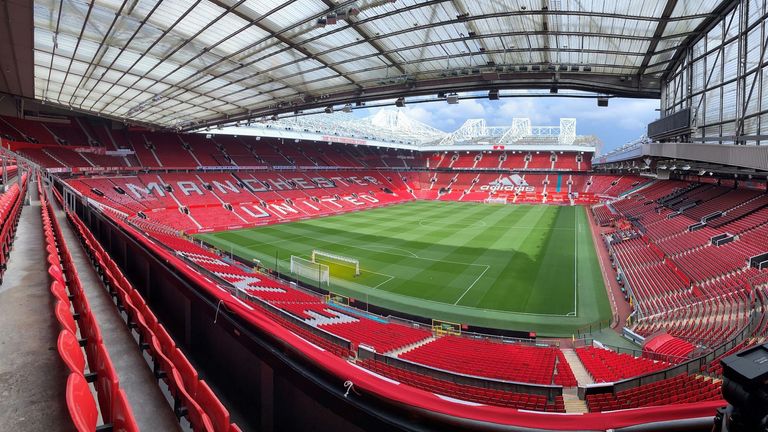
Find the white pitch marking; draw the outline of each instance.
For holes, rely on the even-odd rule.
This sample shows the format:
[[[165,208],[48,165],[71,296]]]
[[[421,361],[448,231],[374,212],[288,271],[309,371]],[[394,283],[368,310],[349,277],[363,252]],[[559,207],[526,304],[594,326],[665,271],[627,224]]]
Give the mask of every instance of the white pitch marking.
[[[487,271],[490,267],[489,265],[483,265],[486,267],[485,269],[465,291],[454,304],[455,305],[463,298],[480,279]]]

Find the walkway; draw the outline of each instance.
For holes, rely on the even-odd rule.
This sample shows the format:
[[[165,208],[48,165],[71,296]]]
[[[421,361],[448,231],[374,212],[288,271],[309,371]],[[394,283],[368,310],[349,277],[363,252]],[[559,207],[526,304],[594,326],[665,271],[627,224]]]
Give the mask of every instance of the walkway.
[[[0,291],[0,431],[63,431],[71,429],[65,398],[66,368],[60,359],[56,347],[59,328],[53,312],[53,298],[49,291],[43,236],[40,204],[36,198],[37,184],[30,181],[29,188],[33,200],[30,205],[23,208],[13,247]]]

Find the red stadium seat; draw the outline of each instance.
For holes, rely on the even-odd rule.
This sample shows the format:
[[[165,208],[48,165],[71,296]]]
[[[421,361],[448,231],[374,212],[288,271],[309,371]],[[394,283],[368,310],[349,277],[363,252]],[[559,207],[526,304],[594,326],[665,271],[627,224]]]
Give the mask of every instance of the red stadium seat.
[[[136,422],[131,408],[128,402],[124,390],[118,388],[113,397],[113,409],[112,424],[114,432],[139,432],[139,428]]]
[[[169,356],[172,363],[177,370],[181,378],[186,391],[192,396],[196,396],[198,384],[198,373],[183,353],[179,348],[175,348]]]
[[[83,375],[85,368],[85,359],[78,340],[69,330],[65,329],[60,331],[57,341],[57,348],[60,356],[71,372]]]
[[[74,334],[77,334],[77,325],[66,303],[57,300],[55,308],[55,313],[56,317],[63,329],[67,330]]]
[[[63,303],[68,304],[70,301],[69,297],[64,287],[57,281],[53,281],[51,284],[50,289],[55,298]]]
[[[212,421],[214,428],[216,432],[225,432],[229,429],[230,419],[229,413],[205,381],[201,380],[198,384],[197,392],[195,398],[204,411]]]
[[[186,409],[186,413],[188,420],[195,431],[216,432],[211,421],[207,414],[205,414],[200,406],[182,386],[179,389],[179,399],[181,403]],[[181,377],[176,369],[172,369],[171,374],[174,378],[171,380],[181,384],[182,380]]]
[[[175,342],[174,341],[163,325],[158,323],[155,328],[154,333],[158,340],[163,353],[172,358],[172,354],[176,348]]]
[[[97,375],[95,385],[103,420],[107,423],[112,422],[112,409],[114,392],[118,389],[118,378],[105,347],[103,344],[98,344],[96,351],[97,357],[94,371]]]
[[[63,274],[61,268],[57,265],[50,265],[48,269],[48,273],[54,280],[59,282],[59,283],[63,284],[65,283]]]
[[[98,411],[88,384],[83,376],[77,373],[73,373],[68,376],[66,391],[66,401],[70,415],[75,427],[78,432],[92,432],[96,429],[98,418]]]
[[[150,352],[153,359],[153,367],[155,376],[157,379],[164,378],[171,389],[171,393],[175,395],[176,393],[174,386],[170,379],[170,371],[175,368],[169,357],[164,354],[157,338],[152,336],[150,340],[149,347]]]

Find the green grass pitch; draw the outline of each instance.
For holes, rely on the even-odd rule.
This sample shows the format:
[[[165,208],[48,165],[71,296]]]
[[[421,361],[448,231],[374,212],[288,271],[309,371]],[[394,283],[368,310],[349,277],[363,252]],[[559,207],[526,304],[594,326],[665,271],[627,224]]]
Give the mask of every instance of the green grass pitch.
[[[349,265],[325,259],[317,260],[330,268],[330,289],[334,292],[392,309],[448,321],[499,328],[534,331],[547,336],[570,336],[576,329],[610,319],[611,313],[604,284],[584,208],[537,205],[507,205],[428,201],[415,201],[409,203],[347,214],[256,228],[198,235],[197,237],[222,250],[231,251],[247,260],[257,259],[267,267],[275,267],[276,261],[280,272],[289,274],[290,255],[296,255],[309,259],[313,250],[319,250],[360,260],[361,275],[357,276]]]

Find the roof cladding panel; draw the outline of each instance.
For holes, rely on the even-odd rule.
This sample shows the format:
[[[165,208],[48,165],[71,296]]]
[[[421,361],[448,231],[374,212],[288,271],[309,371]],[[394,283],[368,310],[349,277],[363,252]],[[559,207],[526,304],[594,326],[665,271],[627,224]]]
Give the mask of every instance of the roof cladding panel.
[[[256,116],[303,109],[327,103],[350,102],[363,93],[368,100],[389,99],[415,89],[421,92],[481,88],[483,79],[478,76],[488,68],[522,73],[501,75],[494,85],[541,85],[556,78],[551,71],[584,74],[565,79],[581,90],[591,85],[599,92],[629,95],[657,95],[661,88],[601,87],[601,82],[636,76],[627,82],[648,82],[639,75],[658,76],[675,58],[676,47],[713,16],[724,0],[683,1],[665,0],[354,0],[64,0],[34,0],[35,97],[53,103],[170,127],[202,120],[215,122],[250,111]],[[340,99],[328,101],[329,94]]]

